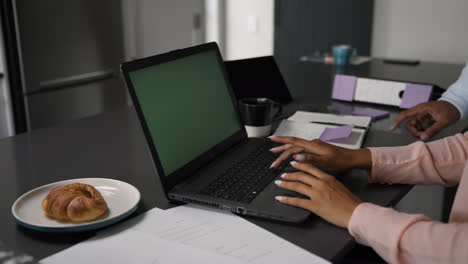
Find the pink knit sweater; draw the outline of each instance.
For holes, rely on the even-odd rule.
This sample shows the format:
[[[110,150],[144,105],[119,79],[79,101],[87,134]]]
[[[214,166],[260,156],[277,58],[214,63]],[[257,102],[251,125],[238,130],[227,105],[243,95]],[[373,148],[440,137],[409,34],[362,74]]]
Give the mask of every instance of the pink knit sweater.
[[[390,263],[468,263],[468,170],[466,166],[468,158],[468,132],[429,143],[417,142],[408,146],[401,147],[371,148],[373,166],[369,178],[370,182],[391,183],[426,184],[441,184],[448,186],[459,184],[448,224],[429,219],[423,215],[417,215],[400,213],[392,209],[379,206],[369,203],[363,203],[356,208],[350,220],[348,229],[350,233],[359,243],[370,246],[382,257]]]

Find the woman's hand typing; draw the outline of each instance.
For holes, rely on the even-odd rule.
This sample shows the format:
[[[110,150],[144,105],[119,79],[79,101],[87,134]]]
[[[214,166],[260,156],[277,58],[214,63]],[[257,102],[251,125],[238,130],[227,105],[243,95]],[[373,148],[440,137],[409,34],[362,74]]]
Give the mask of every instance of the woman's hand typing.
[[[282,162],[292,156],[297,161],[308,163],[333,171],[342,171],[354,168],[370,169],[372,165],[371,155],[368,149],[353,150],[340,147],[318,140],[312,140],[310,141],[293,137],[285,137],[274,136],[269,137],[272,141],[285,144],[281,146],[271,149],[272,152],[281,154],[271,165],[272,168],[277,167]]]
[[[286,173],[281,176],[284,180],[279,180],[274,183],[280,187],[297,192],[308,197],[308,199],[294,197],[278,196],[276,198],[279,202],[303,208],[309,210],[331,223],[347,229],[350,218],[355,209],[362,201],[352,193],[340,182],[333,176],[322,171],[310,164],[292,161],[292,166],[301,172]]]

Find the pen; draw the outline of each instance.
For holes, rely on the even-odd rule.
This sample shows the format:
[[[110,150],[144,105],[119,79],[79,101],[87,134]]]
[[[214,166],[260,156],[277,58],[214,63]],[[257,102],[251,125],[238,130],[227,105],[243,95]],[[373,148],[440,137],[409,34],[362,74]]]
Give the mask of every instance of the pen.
[[[325,125],[330,125],[339,126],[348,125],[352,125],[354,124],[343,124],[328,122],[312,121],[309,123],[313,123]],[[367,127],[353,125],[355,126],[353,127],[363,129],[367,129]]]

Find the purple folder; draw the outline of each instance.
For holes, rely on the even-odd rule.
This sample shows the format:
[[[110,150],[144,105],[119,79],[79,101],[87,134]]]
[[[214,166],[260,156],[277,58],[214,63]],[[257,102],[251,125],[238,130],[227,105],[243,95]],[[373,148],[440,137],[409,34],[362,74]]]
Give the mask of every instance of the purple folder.
[[[372,120],[376,120],[382,118],[383,118],[389,115],[389,113],[388,111],[380,110],[372,108],[359,108],[361,109],[354,110],[352,113],[352,115],[363,116],[368,116],[372,118]]]
[[[429,100],[432,90],[432,86],[430,85],[414,84],[407,84],[403,95],[401,105],[400,103],[400,108],[407,109],[415,106],[421,103],[427,102]]]
[[[340,115],[351,115],[353,111],[353,105],[347,102],[345,102],[331,101],[331,102],[330,106],[333,107],[331,108],[337,110]]]
[[[344,139],[349,137],[354,127],[354,125],[344,125],[346,126],[334,127],[328,127],[324,130],[319,138],[320,140],[325,141],[331,141],[339,139]]]
[[[337,74],[335,76],[333,90],[332,94],[332,98],[338,100],[349,101],[349,102],[353,101],[356,85],[357,77],[353,76]]]

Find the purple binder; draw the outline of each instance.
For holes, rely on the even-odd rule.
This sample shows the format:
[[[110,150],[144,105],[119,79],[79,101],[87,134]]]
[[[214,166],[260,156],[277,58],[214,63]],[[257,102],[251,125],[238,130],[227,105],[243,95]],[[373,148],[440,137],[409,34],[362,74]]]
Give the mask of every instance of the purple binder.
[[[430,85],[414,84],[407,84],[406,88],[403,95],[401,105],[400,103],[400,108],[407,109],[417,105],[428,101],[432,92],[432,86]]]
[[[352,100],[353,102],[356,85],[357,77],[355,76],[336,74],[335,76],[333,90],[332,94],[332,98],[338,100],[347,101],[351,102]]]
[[[372,120],[375,120],[389,116],[389,112],[387,111],[371,108],[359,108],[361,109],[354,110],[352,113],[352,115],[363,116],[368,116],[372,118]]]

